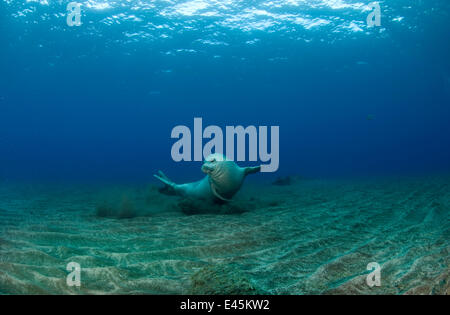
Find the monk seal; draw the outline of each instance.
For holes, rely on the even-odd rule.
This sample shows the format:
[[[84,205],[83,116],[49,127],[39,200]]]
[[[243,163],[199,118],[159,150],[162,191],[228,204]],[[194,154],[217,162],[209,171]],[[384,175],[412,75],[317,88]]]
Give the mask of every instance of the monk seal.
[[[167,193],[189,198],[203,199],[215,202],[228,202],[239,190],[246,176],[260,171],[260,166],[252,167],[240,167],[233,161],[229,160],[222,154],[215,153],[208,156],[205,160],[201,168],[202,171],[207,174],[204,178],[196,182],[181,184],[177,184],[172,181],[161,171],[154,175],[155,177],[166,185],[163,190]]]

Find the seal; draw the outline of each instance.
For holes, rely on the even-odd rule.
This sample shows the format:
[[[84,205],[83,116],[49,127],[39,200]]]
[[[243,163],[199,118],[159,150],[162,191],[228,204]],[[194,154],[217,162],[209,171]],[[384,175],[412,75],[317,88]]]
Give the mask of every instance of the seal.
[[[246,176],[260,171],[260,166],[252,167],[240,167],[233,161],[229,160],[222,154],[215,153],[208,156],[203,163],[201,170],[207,174],[204,178],[196,182],[181,184],[177,184],[172,181],[161,171],[154,175],[157,179],[164,183],[165,187],[161,191],[169,194],[178,195],[183,197],[208,200],[214,202],[229,202],[235,194],[239,191]]]

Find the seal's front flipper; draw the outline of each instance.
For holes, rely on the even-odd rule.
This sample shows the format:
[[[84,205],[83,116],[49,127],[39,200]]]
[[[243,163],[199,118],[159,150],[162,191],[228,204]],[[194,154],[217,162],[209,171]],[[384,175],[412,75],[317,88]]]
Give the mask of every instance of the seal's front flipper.
[[[260,172],[261,167],[259,166],[255,166],[257,167],[245,167],[244,169],[245,175],[247,175],[255,173]]]

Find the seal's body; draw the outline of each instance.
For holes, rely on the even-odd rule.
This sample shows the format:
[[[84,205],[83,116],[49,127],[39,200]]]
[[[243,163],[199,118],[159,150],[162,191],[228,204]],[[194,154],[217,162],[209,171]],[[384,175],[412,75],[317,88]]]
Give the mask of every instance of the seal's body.
[[[233,196],[238,192],[246,176],[260,171],[260,166],[254,167],[247,167],[241,168],[233,161],[227,160],[226,157],[220,154],[212,154],[206,158],[201,170],[207,174],[202,180],[190,183],[180,184],[176,184],[169,179],[165,174],[160,171],[154,176],[165,184],[167,189],[173,193],[184,197],[214,201],[225,202],[230,201]]]

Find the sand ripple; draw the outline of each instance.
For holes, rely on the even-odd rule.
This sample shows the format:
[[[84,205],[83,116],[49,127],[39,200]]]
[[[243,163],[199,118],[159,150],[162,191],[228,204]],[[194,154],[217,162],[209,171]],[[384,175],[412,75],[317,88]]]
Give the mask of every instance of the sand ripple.
[[[248,206],[247,196],[253,196],[253,206],[245,213],[228,215],[186,215],[176,210],[176,199],[149,194],[146,198],[148,212],[139,211],[135,217],[126,219],[100,217],[96,215],[98,192],[77,189],[14,187],[4,185],[0,187],[0,293],[8,294],[25,293],[101,294],[116,293],[215,293],[226,292],[286,294],[354,293],[361,294],[449,294],[450,228],[450,187],[448,179],[391,180],[380,181],[304,181],[292,186],[247,185],[236,202]],[[72,261],[77,262],[82,266],[82,287],[76,288],[66,286],[66,264]],[[378,262],[382,267],[382,287],[370,288],[365,283],[367,263]],[[213,277],[204,282],[201,277]],[[242,283],[245,291],[235,283]]]

